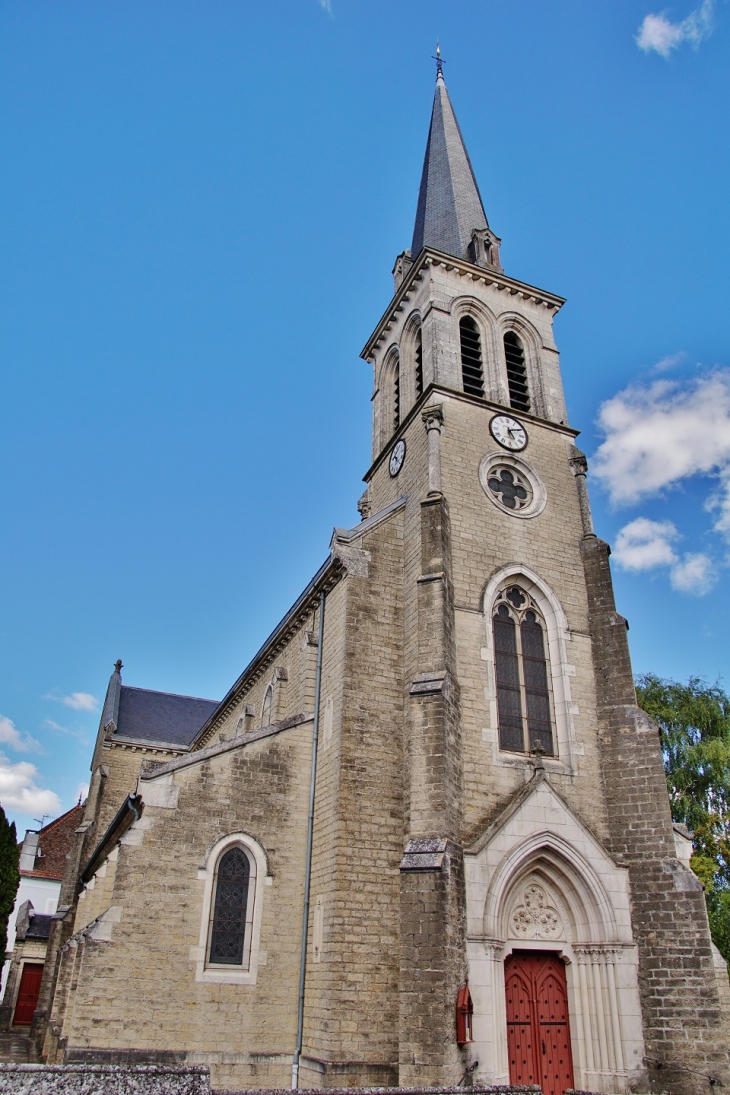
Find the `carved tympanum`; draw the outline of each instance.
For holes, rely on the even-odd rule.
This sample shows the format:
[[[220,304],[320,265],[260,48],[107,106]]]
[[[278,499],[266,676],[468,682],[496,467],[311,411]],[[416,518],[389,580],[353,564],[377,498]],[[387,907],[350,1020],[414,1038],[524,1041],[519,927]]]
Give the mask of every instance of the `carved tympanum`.
[[[521,938],[556,938],[561,934],[562,924],[559,913],[550,902],[546,893],[537,883],[530,883],[525,888],[511,915],[511,927],[514,934]]]

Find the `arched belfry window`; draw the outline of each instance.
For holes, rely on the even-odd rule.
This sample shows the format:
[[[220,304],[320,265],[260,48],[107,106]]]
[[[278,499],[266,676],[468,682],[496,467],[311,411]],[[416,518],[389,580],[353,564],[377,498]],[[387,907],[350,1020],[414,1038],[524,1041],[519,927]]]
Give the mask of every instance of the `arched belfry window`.
[[[208,955],[208,965],[247,967],[249,960],[253,904],[252,898],[255,885],[255,865],[241,846],[236,845],[223,853],[217,864],[214,885],[214,895],[212,903]]]
[[[481,342],[479,331],[476,323],[472,317],[466,316],[461,319],[459,324],[463,389],[465,393],[484,398],[484,384]]]
[[[531,597],[518,586],[514,585],[503,589],[495,601],[492,619],[500,749],[529,754],[539,740],[546,755],[555,756],[546,626],[537,606]]]
[[[415,338],[415,350],[414,354],[415,362],[415,376],[416,398],[420,398],[423,393],[423,366],[422,343],[422,333],[419,325]]]
[[[530,412],[530,400],[524,350],[521,340],[514,332],[510,331],[504,335],[504,343],[510,404],[512,408],[526,412]]]
[[[400,407],[401,395],[400,372],[400,359],[396,357],[393,364],[393,430],[397,430],[400,423]]]

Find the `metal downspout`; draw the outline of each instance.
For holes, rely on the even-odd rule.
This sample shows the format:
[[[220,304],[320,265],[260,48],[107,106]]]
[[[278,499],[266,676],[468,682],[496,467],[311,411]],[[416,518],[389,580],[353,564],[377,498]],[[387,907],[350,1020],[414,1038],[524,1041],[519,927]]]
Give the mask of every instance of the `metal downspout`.
[[[325,592],[321,591],[320,599],[317,664],[316,668],[314,717],[307,839],[305,866],[305,878],[299,983],[297,1039],[292,1064],[292,1090],[298,1090],[299,1067],[303,1038],[303,1028],[306,962],[309,914],[315,795],[317,762],[323,644],[325,604]]]

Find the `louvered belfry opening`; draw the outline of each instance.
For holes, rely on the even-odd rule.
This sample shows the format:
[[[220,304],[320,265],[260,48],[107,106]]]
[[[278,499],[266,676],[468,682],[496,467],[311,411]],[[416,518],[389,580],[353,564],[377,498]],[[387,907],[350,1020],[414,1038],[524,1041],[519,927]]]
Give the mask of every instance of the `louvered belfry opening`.
[[[423,393],[423,372],[422,349],[422,336],[420,326],[416,334],[415,347],[415,367],[416,395],[418,399]]]
[[[396,430],[400,424],[400,361],[396,358],[393,367],[393,377],[394,399],[393,407],[394,411],[393,425],[393,429]]]
[[[505,334],[504,341],[510,404],[513,409],[530,412],[530,401],[524,351],[521,341],[515,333],[510,331]]]
[[[463,388],[464,392],[481,398],[484,398],[484,385],[481,343],[479,332],[475,322],[471,317],[467,316],[461,319],[459,324],[460,334]]]

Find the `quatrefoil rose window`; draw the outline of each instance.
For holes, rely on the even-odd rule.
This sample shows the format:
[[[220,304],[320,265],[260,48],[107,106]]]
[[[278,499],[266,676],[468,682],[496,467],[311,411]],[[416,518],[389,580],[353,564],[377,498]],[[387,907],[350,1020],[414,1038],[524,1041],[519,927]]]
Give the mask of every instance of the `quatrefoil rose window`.
[[[524,461],[516,457],[506,455],[502,452],[496,452],[483,457],[479,470],[480,481],[486,495],[499,509],[518,517],[526,518],[537,516],[544,509],[547,497],[544,485],[535,471]]]

